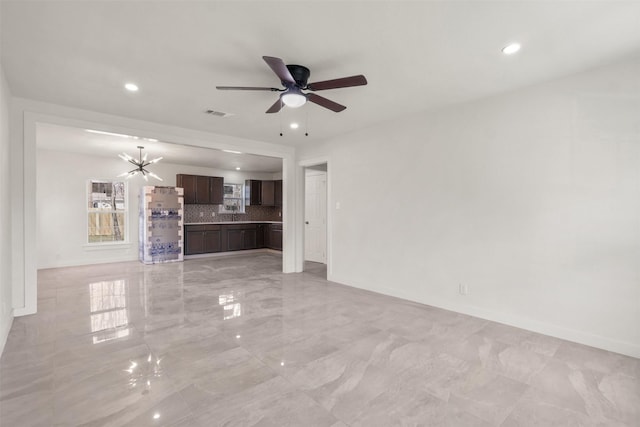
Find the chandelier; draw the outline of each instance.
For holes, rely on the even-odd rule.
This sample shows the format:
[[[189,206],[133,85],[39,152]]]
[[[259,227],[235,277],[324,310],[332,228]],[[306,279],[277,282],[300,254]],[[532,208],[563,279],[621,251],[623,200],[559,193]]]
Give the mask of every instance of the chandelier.
[[[162,157],[160,157],[147,161],[147,154],[142,155],[143,146],[138,146],[139,152],[139,159],[137,160],[125,153],[117,155],[126,162],[130,163],[136,167],[128,172],[121,173],[118,177],[122,177],[126,176],[128,179],[138,174],[142,174],[143,178],[148,182],[148,175],[161,181],[164,181],[160,177],[153,173],[145,169],[148,165],[161,161]]]

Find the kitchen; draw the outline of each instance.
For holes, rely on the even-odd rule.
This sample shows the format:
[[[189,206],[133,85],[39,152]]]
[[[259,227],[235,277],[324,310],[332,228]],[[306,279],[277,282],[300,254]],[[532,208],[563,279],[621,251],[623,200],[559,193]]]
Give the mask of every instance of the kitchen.
[[[145,186],[185,186],[182,224],[184,228],[182,244],[186,258],[195,257],[216,256],[237,251],[267,251],[281,256],[283,232],[282,179],[282,158],[253,155],[230,150],[211,149],[168,143],[130,135],[107,132],[97,133],[80,128],[41,123],[37,127],[36,237],[37,241],[37,265],[39,269],[138,260],[138,239],[139,233],[138,214],[140,189]],[[126,183],[125,205],[122,209],[124,221],[122,240],[96,243],[87,238],[87,183],[120,179]],[[116,177],[131,168],[119,158],[117,154],[128,153],[137,157],[136,145],[145,146],[142,155],[148,154],[149,158],[161,156],[162,160],[147,167],[163,181],[150,178],[148,182],[138,176],[129,179]]]
[[[246,180],[244,184],[232,183],[225,183],[222,177],[199,176],[180,174],[176,177],[177,186],[184,189],[184,253],[185,257],[242,250],[268,249],[282,251],[282,180]]]

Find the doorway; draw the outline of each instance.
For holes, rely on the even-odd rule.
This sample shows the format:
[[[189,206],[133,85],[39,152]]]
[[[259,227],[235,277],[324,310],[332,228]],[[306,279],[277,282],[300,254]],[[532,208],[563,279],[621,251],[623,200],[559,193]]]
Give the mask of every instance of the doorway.
[[[310,166],[305,168],[304,217],[304,271],[325,278],[327,277],[327,163]]]

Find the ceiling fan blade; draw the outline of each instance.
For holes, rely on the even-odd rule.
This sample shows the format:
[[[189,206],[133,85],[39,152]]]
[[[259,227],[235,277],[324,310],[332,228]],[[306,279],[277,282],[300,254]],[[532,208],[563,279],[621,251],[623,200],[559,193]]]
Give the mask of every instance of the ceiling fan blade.
[[[365,76],[361,75],[353,76],[335,79],[312,83],[308,84],[307,89],[314,91],[331,89],[349,87],[366,85],[367,83]]]
[[[278,100],[265,112],[268,113],[276,113],[280,111],[283,107],[284,104],[280,98],[278,98]]]
[[[288,69],[284,63],[282,59],[274,57],[264,56],[263,55],[263,59],[280,79],[283,82],[291,83],[292,84],[296,84],[295,80]]]
[[[321,106],[331,110],[335,112],[340,112],[346,109],[346,106],[344,106],[328,99],[318,95],[312,93],[306,94],[307,100]]]
[[[268,91],[283,91],[283,89],[272,88],[264,87],[245,87],[225,86],[216,86],[216,89],[221,90],[247,90]]]

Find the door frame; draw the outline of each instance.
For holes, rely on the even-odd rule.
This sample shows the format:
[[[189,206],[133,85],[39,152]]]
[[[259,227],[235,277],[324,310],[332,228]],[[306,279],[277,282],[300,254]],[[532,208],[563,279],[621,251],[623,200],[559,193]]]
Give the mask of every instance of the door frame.
[[[302,272],[304,269],[305,227],[305,200],[306,195],[305,186],[306,182],[305,173],[305,168],[325,164],[327,169],[326,174],[326,221],[326,252],[327,280],[331,280],[332,276],[332,227],[333,219],[331,214],[332,188],[331,184],[332,180],[331,163],[329,157],[319,157],[311,159],[299,161],[298,166],[298,179],[297,210],[301,214],[297,216],[296,227],[297,244],[296,271]]]
[[[327,177],[326,164],[322,164],[323,168],[317,168],[312,166],[304,168],[305,179],[305,211],[304,215],[305,225],[305,242],[304,252],[305,262],[308,261],[307,258],[310,254],[308,251],[307,243],[310,235],[308,222],[309,220],[307,209],[309,200],[309,196],[306,192],[308,188],[307,184],[309,179],[321,177],[324,182],[323,200],[319,201],[321,197],[315,196],[316,202],[320,202],[324,205],[324,209],[317,212],[321,215],[324,215],[323,219],[321,238],[324,239],[322,251],[322,254],[317,257],[322,260],[321,262],[326,265],[327,261],[327,241]]]

